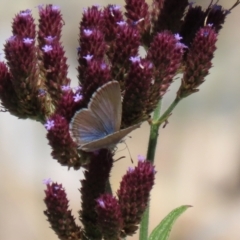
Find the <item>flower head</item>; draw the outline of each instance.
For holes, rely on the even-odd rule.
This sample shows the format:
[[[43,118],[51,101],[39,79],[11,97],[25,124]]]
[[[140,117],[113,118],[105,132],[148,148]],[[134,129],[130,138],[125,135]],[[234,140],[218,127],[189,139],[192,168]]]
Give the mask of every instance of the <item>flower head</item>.
[[[45,191],[45,196],[46,194],[44,201],[46,205],[47,209],[44,212],[51,226],[55,231],[56,234],[62,239],[67,239],[70,233],[73,239],[80,239],[82,234],[82,231],[80,227],[76,224],[75,219],[68,207],[68,201],[65,190],[62,186],[61,184],[53,183],[48,179],[44,181],[47,187]]]
[[[185,68],[186,68],[183,76],[182,83],[178,92],[178,97],[181,98],[185,97],[193,93],[198,91],[197,87],[204,82],[204,78],[208,75],[209,70],[213,64],[211,63],[213,56],[214,52],[216,49],[217,34],[216,34],[215,30],[208,26],[207,26],[200,29],[197,33],[193,41],[186,58]]]
[[[109,194],[102,194],[97,200],[97,204],[96,209],[98,217],[97,222],[98,220],[98,225],[100,226],[101,232],[105,240],[106,239],[117,239],[120,237],[122,228],[123,226],[123,220],[121,215],[121,211],[117,200],[116,198]]]
[[[132,235],[137,229],[137,224],[141,221],[141,217],[147,206],[149,198],[150,192],[154,183],[155,174],[154,167],[150,162],[146,161],[139,161],[137,166],[133,170],[129,171],[124,175],[120,184],[120,188],[117,192],[118,200],[120,207],[123,220],[123,224],[122,237],[124,237],[128,235]]]

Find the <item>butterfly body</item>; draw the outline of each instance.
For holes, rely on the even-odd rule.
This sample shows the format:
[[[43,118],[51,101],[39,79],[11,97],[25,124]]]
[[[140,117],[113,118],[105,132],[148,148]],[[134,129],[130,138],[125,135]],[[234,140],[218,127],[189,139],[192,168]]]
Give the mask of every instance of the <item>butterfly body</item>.
[[[97,150],[103,148],[112,148],[118,143],[129,133],[140,126],[140,124],[137,124],[121,130],[120,131],[122,112],[121,93],[120,84],[116,81],[112,81],[105,84],[96,91],[93,95],[89,103],[87,108],[82,109],[76,113],[72,120],[70,124],[70,131],[72,136],[78,145],[80,149],[89,152]]]

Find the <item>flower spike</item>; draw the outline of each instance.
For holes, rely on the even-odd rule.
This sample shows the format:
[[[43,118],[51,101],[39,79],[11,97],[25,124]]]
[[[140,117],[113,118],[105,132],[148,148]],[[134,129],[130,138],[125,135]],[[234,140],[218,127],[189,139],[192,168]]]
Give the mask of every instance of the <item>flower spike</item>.
[[[121,237],[132,236],[138,228],[138,224],[140,223],[142,215],[147,207],[151,190],[153,186],[155,177],[155,170],[151,163],[147,161],[142,161],[141,158],[134,170],[129,171],[124,175],[120,184],[120,188],[117,192],[120,207],[123,220],[123,229]]]
[[[60,239],[68,239],[77,240],[82,239],[82,229],[75,223],[75,219],[72,214],[71,211],[68,206],[68,201],[65,190],[62,186],[61,184],[53,183],[52,183],[50,179],[48,179],[43,182],[46,184],[47,188],[45,191],[46,196],[45,197],[44,201],[48,209],[44,211],[44,213],[47,217],[52,229],[53,229]]]
[[[214,52],[216,49],[217,34],[211,26],[207,26],[200,29],[197,33],[190,48],[186,58],[185,69],[180,88],[177,94],[180,99],[185,97],[193,93],[198,91],[197,87],[204,82],[206,76],[207,76],[212,65],[211,61],[214,55]]]

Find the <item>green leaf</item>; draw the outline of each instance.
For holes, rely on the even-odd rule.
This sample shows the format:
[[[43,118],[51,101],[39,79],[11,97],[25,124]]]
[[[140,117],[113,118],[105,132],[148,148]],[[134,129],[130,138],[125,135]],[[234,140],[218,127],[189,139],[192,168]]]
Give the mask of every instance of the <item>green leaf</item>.
[[[169,237],[169,235],[174,223],[178,217],[190,207],[192,206],[188,205],[184,205],[182,206],[177,208],[170,212],[159,224],[152,232],[149,237],[148,240],[167,240]]]

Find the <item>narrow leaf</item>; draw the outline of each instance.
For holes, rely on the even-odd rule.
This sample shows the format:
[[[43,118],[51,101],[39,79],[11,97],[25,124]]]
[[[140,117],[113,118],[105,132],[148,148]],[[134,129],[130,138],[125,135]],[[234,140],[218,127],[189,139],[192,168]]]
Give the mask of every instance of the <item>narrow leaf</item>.
[[[152,232],[149,237],[148,240],[167,240],[169,237],[169,235],[174,223],[178,217],[190,207],[192,206],[188,205],[184,205],[182,206],[177,208],[170,212],[159,224]]]

